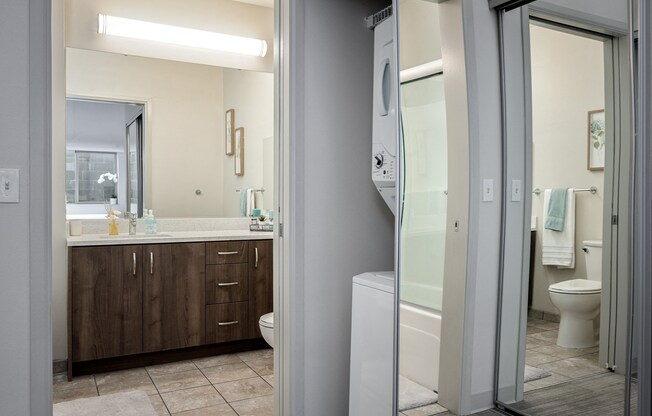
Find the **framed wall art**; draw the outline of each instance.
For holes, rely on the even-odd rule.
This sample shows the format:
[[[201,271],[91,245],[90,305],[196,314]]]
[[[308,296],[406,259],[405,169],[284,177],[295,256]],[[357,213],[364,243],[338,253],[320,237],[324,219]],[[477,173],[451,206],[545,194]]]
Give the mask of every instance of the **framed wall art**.
[[[604,170],[605,162],[605,141],[606,137],[605,122],[605,113],[604,109],[588,112],[587,165],[587,169],[591,171],[600,171]]]
[[[244,176],[244,127],[235,129],[234,135],[235,139],[235,156],[234,160],[235,166],[235,176]]]
[[[225,114],[225,138],[226,146],[225,151],[226,155],[234,155],[234,109],[229,109]]]

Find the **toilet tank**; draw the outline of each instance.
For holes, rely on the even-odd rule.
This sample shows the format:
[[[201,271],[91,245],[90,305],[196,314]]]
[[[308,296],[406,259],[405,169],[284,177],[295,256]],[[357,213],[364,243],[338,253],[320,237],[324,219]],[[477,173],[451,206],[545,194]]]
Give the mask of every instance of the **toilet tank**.
[[[602,241],[594,240],[590,240],[586,241],[583,241],[583,250],[585,254],[586,267],[587,271],[587,280],[602,281],[602,275],[601,271],[602,263]]]

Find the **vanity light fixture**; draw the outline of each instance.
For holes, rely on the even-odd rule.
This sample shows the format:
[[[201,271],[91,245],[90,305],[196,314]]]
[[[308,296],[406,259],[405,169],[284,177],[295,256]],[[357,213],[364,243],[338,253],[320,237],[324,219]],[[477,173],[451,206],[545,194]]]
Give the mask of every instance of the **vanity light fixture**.
[[[98,33],[102,34],[185,46],[260,57],[265,57],[267,50],[267,42],[263,40],[180,27],[131,19],[102,14],[98,14]]]

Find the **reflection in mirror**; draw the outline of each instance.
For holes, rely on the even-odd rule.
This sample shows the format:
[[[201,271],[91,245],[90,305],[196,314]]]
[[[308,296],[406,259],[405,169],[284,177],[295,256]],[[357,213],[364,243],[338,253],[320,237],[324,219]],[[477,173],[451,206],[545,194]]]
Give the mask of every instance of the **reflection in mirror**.
[[[121,211],[138,212],[142,217],[142,198],[137,191],[142,188],[141,151],[142,123],[143,105],[136,103],[124,103],[76,99],[67,99],[66,168],[66,189],[67,211],[69,215],[76,215],[81,218],[104,210],[104,204],[108,202]]]
[[[401,64],[401,166],[400,253],[400,267],[398,276],[400,280],[399,367],[399,411],[410,410],[433,413],[444,409],[437,405],[439,385],[439,361],[443,278],[445,253],[447,197],[447,175],[448,163],[445,101],[437,3],[420,0],[404,0],[399,3],[399,57]]]
[[[76,99],[69,102],[69,137],[74,126],[86,126],[68,145],[80,150],[95,148],[94,139],[109,135],[109,130],[100,125],[97,117],[120,113],[119,124],[110,133],[116,145],[108,151],[116,154],[116,166],[94,164],[94,168],[117,174],[116,192],[118,209],[142,214],[142,209],[154,209],[157,217],[241,217],[241,189],[255,188],[255,207],[265,211],[272,209],[273,183],[273,74],[89,50],[67,48],[66,88],[68,96]],[[225,112],[234,108],[235,128],[246,127],[245,163],[244,176],[234,175],[234,157],[225,153]],[[72,188],[66,189],[68,200],[67,218],[101,218],[106,214],[102,202],[113,194],[103,182],[105,187],[94,192],[107,192],[93,197],[102,199],[93,203],[76,199]],[[75,106],[92,102],[104,106],[94,114],[82,114]],[[134,107],[128,103],[138,104],[142,110],[141,118],[133,113],[128,116],[118,106]],[[73,180],[74,156],[68,155],[69,180]],[[91,176],[100,176],[94,170]]]
[[[600,15],[606,8],[583,10],[576,2],[567,1],[564,17],[551,14],[550,2],[543,1],[501,14],[503,37],[504,109],[506,115],[505,158],[507,178],[526,178],[525,204],[515,204],[506,199],[505,228],[497,400],[510,408],[530,415],[547,414],[626,414],[626,370],[628,357],[629,264],[629,186],[631,129],[627,17],[627,4],[623,0],[608,16]],[[599,26],[610,16],[612,24],[609,28]],[[581,14],[583,23],[572,24]]]

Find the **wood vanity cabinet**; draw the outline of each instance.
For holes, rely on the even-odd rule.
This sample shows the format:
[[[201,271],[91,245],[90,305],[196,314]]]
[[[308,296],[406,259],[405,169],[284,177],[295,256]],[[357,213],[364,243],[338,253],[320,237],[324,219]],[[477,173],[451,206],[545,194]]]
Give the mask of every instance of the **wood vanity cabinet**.
[[[251,331],[250,326],[249,307],[251,290],[248,265],[250,241],[235,241],[233,242],[219,242],[207,243],[206,314],[206,343],[214,343],[240,340],[250,338]]]
[[[265,314],[273,311],[273,245],[272,240],[258,240],[249,242],[249,282],[251,289],[249,301],[250,329],[250,337],[255,338],[262,336],[258,323],[261,316]]]
[[[207,262],[214,263],[207,265],[206,290],[206,342],[211,343],[261,337],[258,321],[261,316],[273,310],[273,294],[272,290],[273,280],[273,245],[272,240],[249,240],[251,241],[207,243]]]
[[[261,336],[258,323],[259,317],[273,310],[272,279],[273,240],[243,240],[235,241],[70,247],[69,253],[69,355],[70,363],[81,363],[110,358],[123,358],[133,364],[139,364],[140,354],[133,358],[124,356],[145,353],[179,354],[185,348],[235,341],[242,341],[245,348]],[[238,349],[238,343],[224,348]],[[73,370],[69,364],[69,377]]]
[[[142,351],[142,287],[141,246],[109,246],[74,248],[70,255],[71,284],[69,289],[71,296],[71,319],[72,328],[70,341],[73,361],[84,361],[138,353]]]
[[[185,243],[181,244],[155,244],[143,246],[143,352],[149,352],[202,345],[205,341],[204,331],[205,321],[204,299],[205,265],[205,243]]]
[[[72,357],[74,362],[201,345],[205,342],[204,282],[205,278],[205,243],[184,243],[122,246],[76,247],[71,250],[71,275]]]

